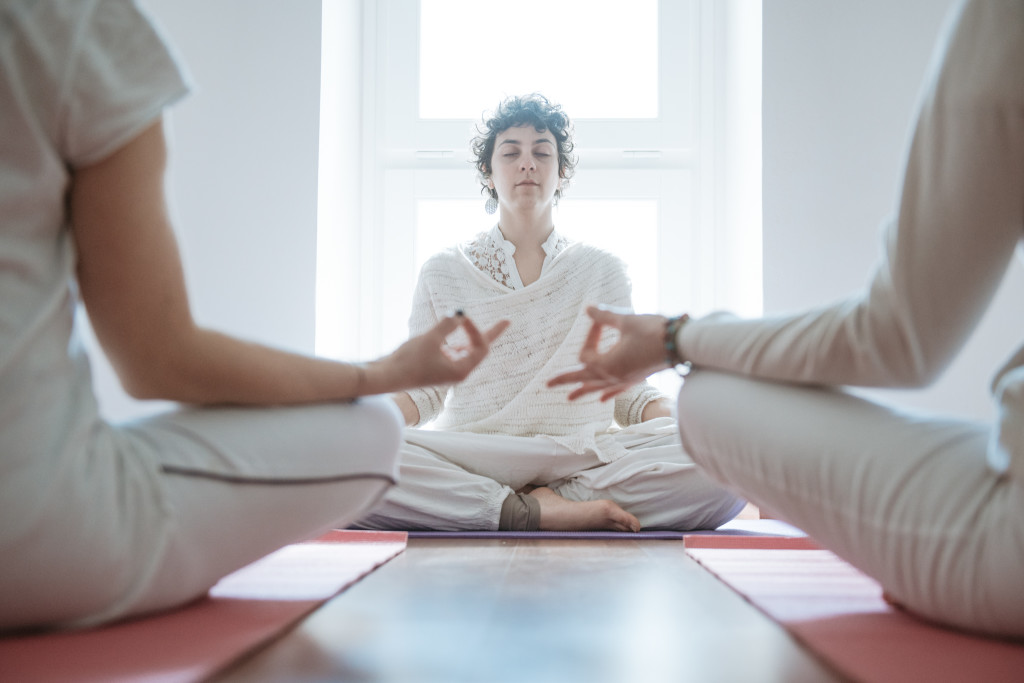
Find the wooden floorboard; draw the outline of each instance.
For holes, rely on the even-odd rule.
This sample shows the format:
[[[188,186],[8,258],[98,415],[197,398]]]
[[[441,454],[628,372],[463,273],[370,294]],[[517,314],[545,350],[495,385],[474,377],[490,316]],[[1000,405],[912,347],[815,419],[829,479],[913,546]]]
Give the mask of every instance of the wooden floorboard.
[[[513,540],[411,539],[406,551],[321,608],[283,638],[216,679],[227,682],[276,681],[373,681],[425,683],[581,682],[600,683],[831,681],[841,680],[800,647],[783,630],[686,556],[679,541]]]

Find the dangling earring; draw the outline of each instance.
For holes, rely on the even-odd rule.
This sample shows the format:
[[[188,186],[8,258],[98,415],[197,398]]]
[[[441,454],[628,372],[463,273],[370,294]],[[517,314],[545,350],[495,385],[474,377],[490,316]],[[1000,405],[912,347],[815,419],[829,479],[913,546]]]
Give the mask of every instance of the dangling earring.
[[[492,215],[497,211],[498,206],[498,202],[496,193],[492,188],[489,192],[488,198],[485,203],[485,210],[487,214]]]

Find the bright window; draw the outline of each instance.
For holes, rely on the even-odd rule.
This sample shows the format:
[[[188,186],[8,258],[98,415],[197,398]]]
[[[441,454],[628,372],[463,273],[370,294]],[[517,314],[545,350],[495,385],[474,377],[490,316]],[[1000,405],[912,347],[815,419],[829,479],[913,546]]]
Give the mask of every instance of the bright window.
[[[574,121],[579,162],[575,177],[555,213],[555,224],[562,233],[613,252],[628,263],[636,311],[699,314],[725,307],[746,315],[760,314],[760,0],[636,0],[627,5],[599,0],[523,0],[514,4],[484,0],[363,0],[362,11],[362,54],[355,80],[361,84],[360,111],[344,120],[359,120],[361,152],[354,163],[352,131],[343,132],[334,148],[322,146],[321,203],[339,195],[330,188],[359,184],[358,207],[340,201],[341,218],[321,213],[321,245],[331,251],[318,255],[318,354],[368,358],[392,349],[407,337],[407,319],[419,268],[430,255],[493,227],[494,217],[486,214],[467,148],[477,122],[507,95],[539,91],[561,104]],[[330,33],[325,20],[323,83],[337,82],[327,48],[346,43]],[[336,181],[330,176],[332,158],[349,170]],[[331,130],[332,113],[324,109],[322,124]],[[337,286],[337,273],[344,273],[344,287]]]
[[[483,108],[509,95],[538,91],[561,104],[575,118],[656,118],[658,114],[658,0],[633,0],[624,12],[620,0],[521,0],[515,4],[474,0],[420,0],[420,69],[419,114],[423,119],[476,119]],[[616,36],[614,49],[609,49],[608,36]]]

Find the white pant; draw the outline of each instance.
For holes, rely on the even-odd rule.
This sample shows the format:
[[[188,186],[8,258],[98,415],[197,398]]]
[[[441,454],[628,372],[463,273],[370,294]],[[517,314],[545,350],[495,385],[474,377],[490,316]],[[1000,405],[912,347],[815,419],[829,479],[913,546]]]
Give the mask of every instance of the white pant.
[[[999,472],[986,462],[991,430],[985,425],[906,414],[838,391],[762,382],[701,369],[689,375],[679,397],[680,430],[688,453],[711,474],[769,512],[807,531],[813,538],[877,580],[891,596],[922,617],[959,628],[995,635],[1024,637],[1024,438],[1005,425],[994,433],[1012,453],[1008,469]],[[1004,414],[1020,413],[1024,380],[1003,397]]]
[[[684,530],[713,528],[733,518],[742,509],[744,502],[709,479],[685,454],[680,445],[677,426],[671,418],[660,418],[619,430],[614,437],[627,451],[626,455],[610,463],[603,463],[593,451],[577,454],[547,438],[408,429],[400,457],[400,481],[370,515],[359,521],[359,527],[380,529],[496,530],[503,502],[510,494],[528,484],[548,486],[564,498],[574,501],[610,499],[637,517],[644,528],[663,528]]]
[[[304,540],[333,527],[347,525],[374,504],[394,481],[396,458],[401,438],[401,418],[390,399],[373,397],[355,403],[285,408],[200,409],[169,414],[117,429],[98,422],[90,441],[74,459],[47,470],[46,513],[32,524],[33,529],[0,550],[0,631],[28,627],[89,625],[177,606],[202,595],[221,577],[288,543]],[[17,514],[0,503],[0,515]]]

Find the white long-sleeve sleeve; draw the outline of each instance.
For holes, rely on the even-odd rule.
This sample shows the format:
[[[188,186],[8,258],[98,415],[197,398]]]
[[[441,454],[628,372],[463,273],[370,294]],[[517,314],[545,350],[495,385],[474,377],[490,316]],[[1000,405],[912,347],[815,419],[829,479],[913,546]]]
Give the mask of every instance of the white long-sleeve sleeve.
[[[978,322],[995,293],[1024,229],[1024,2],[987,0],[966,3],[940,43],[921,101],[918,122],[907,155],[902,191],[894,218],[885,233],[885,253],[864,291],[843,301],[804,313],[748,321],[717,313],[684,326],[677,341],[686,357],[696,364],[777,380],[869,386],[920,386],[931,382],[951,361]]]

